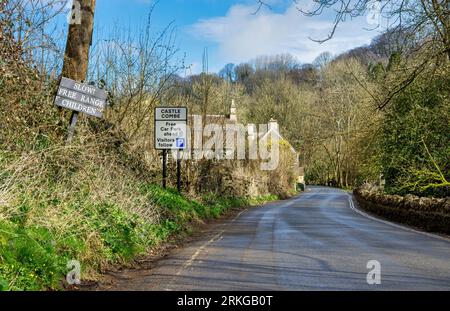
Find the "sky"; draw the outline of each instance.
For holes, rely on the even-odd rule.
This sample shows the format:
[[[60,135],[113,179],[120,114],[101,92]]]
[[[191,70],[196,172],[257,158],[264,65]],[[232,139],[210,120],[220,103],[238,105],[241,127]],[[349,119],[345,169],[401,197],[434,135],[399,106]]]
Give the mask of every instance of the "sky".
[[[312,62],[321,53],[327,51],[337,55],[352,48],[367,44],[379,33],[367,30],[374,27],[365,16],[341,24],[333,38],[322,45],[308,38],[324,39],[332,28],[334,15],[330,12],[318,16],[308,17],[299,12],[291,0],[269,0],[271,7],[262,9],[255,14],[257,7],[256,0],[159,0],[153,13],[152,26],[154,32],[161,31],[168,23],[173,22],[177,31],[176,44],[180,52],[180,57],[185,56],[186,64],[191,66],[190,73],[195,74],[201,72],[203,50],[208,48],[209,72],[217,72],[228,63],[237,64],[251,60],[258,56],[290,53],[302,63]],[[97,0],[95,20],[95,28],[106,32],[113,27],[136,29],[146,21],[149,10],[154,0]],[[312,0],[299,0],[297,6],[304,9],[314,4]]]

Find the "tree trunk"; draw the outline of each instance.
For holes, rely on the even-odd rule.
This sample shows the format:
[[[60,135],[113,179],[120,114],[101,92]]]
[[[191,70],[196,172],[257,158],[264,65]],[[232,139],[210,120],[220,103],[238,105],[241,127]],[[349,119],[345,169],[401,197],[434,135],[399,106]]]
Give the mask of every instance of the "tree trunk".
[[[62,76],[74,80],[81,82],[85,80],[88,68],[89,50],[91,45],[94,20],[95,0],[77,0],[73,2],[72,13],[72,18],[70,22],[65,52],[62,72]],[[68,144],[72,139],[78,114],[78,112],[74,111],[71,113],[69,132],[67,140]],[[60,122],[63,123],[65,118],[64,110],[60,108]]]
[[[94,20],[95,0],[78,0],[80,7],[80,12],[78,13],[73,10],[71,14],[80,14],[81,19],[81,23],[77,23],[76,17],[74,20],[69,26],[68,35],[65,52],[64,61],[62,72],[62,76],[78,81],[84,81],[87,73],[89,54],[89,49],[91,44]]]

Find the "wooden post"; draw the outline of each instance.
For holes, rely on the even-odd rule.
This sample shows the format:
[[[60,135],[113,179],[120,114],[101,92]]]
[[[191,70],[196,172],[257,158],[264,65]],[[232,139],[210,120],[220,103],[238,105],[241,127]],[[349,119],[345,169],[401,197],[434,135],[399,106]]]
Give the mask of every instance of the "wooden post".
[[[167,150],[163,150],[162,152],[163,160],[163,170],[162,175],[163,173],[162,180],[162,186],[165,190],[166,189],[167,179]]]
[[[77,111],[73,111],[71,116],[70,121],[68,132],[67,140],[67,144],[70,144],[73,138],[75,130],[76,124],[78,117],[78,113]]]
[[[181,181],[181,165],[180,150],[178,150],[177,153],[177,187],[178,193],[181,193],[182,188]]]
[[[72,9],[72,18],[69,27],[63,66],[62,72],[62,76],[81,82],[85,80],[88,68],[89,50],[92,43],[92,35],[93,31],[95,6],[96,0],[75,0]],[[67,143],[71,142],[73,137],[78,116],[78,112],[72,112],[69,129],[68,132]]]

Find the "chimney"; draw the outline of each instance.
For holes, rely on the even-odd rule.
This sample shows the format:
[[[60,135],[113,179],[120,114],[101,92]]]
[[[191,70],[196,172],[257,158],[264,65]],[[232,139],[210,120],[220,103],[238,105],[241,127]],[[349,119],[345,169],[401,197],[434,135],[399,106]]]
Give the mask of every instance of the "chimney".
[[[273,118],[271,118],[268,124],[268,131],[274,131],[278,132],[279,130],[279,126],[277,120],[276,120]]]
[[[237,111],[235,103],[235,101],[233,98],[230,110],[230,121],[237,122]]]

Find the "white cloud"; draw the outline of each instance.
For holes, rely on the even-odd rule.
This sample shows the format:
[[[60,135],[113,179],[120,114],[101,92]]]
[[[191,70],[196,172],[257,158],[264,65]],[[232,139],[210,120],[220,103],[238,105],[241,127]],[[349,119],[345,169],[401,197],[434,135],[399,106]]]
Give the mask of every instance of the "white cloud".
[[[269,10],[263,10],[255,15],[255,6],[234,5],[229,10],[226,16],[200,20],[188,28],[188,32],[194,36],[218,44],[220,57],[224,63],[231,62],[237,63],[250,60],[260,55],[268,55],[284,53],[289,53],[295,56],[302,62],[312,62],[321,52],[328,51],[335,55],[355,47],[370,43],[369,42],[377,34],[363,29],[369,27],[364,17],[343,23],[339,27],[333,39],[322,44],[317,43],[307,38],[311,37],[317,39],[324,39],[332,28],[334,16],[305,17],[293,5],[280,14]]]

